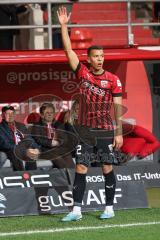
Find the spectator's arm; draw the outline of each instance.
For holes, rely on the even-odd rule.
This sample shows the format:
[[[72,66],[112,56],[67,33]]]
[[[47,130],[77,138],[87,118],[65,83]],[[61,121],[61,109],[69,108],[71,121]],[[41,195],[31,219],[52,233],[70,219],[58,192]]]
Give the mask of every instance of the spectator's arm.
[[[10,150],[12,150],[13,152],[15,145],[15,144],[10,141],[7,140],[9,139],[6,139],[1,136],[0,137],[0,151],[5,151],[3,152]]]
[[[38,146],[47,147],[52,147],[52,140],[47,139],[46,135],[45,137],[41,130],[43,129],[40,129],[45,127],[43,126],[34,125],[31,129],[31,136],[34,140],[37,145],[38,143]]]
[[[24,139],[26,140],[30,140],[31,142],[30,148],[31,147],[35,149],[40,149],[40,146],[37,144],[35,140],[32,136],[32,134],[31,134],[29,129],[23,124],[20,124],[19,122],[19,127],[18,128],[19,132],[23,134],[24,135]]]

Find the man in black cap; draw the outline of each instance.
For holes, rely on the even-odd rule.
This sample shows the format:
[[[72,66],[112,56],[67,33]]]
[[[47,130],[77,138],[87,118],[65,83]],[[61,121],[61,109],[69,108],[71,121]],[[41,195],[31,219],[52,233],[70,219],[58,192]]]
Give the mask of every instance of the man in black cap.
[[[15,118],[16,112],[13,106],[4,106],[2,109],[2,121],[0,124],[0,151],[1,151],[5,152],[9,160],[10,160],[14,171],[29,170],[35,170],[36,168],[36,163],[34,160],[38,158],[40,151],[39,152],[39,147],[31,137],[27,129],[24,124],[15,121]],[[25,170],[23,164],[23,160],[27,160],[25,166]]]

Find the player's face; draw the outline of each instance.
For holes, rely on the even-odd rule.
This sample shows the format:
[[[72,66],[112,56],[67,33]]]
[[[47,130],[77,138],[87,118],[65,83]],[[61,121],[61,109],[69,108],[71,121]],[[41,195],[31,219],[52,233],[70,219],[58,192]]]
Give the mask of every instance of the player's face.
[[[88,56],[88,61],[93,69],[93,70],[98,71],[102,70],[103,68],[104,57],[104,53],[103,50],[99,49],[101,50],[97,49],[93,49],[95,50],[92,50],[89,57]]]
[[[2,118],[3,116],[3,120],[4,118],[6,122],[10,123],[14,122],[15,118],[15,112],[12,110],[7,110],[7,111],[3,113]]]
[[[51,123],[53,121],[55,113],[53,109],[49,107],[47,108],[46,108],[41,116],[44,120],[46,122]]]

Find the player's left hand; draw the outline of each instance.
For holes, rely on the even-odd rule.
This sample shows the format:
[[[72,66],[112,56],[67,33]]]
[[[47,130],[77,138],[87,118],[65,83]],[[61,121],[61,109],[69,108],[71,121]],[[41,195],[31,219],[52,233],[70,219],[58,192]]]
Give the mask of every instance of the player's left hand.
[[[65,7],[62,6],[62,8],[61,6],[57,12],[58,19],[60,24],[62,25],[63,24],[67,24],[69,22],[71,15],[71,14],[70,12],[68,16],[67,13],[67,11]]]
[[[123,143],[123,136],[121,135],[116,136],[114,137],[113,148],[116,148],[114,149],[118,150],[122,147]]]

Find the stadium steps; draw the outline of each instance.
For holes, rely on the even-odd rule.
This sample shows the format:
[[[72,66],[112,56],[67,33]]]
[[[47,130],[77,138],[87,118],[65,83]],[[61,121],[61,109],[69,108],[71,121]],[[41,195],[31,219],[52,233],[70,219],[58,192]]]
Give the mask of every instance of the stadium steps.
[[[126,27],[122,28],[114,27],[111,27],[107,28],[99,28],[95,29],[91,28],[88,28],[89,32],[91,32],[92,36],[94,34],[102,36],[101,37],[101,38],[108,37],[106,38],[111,38],[111,39],[115,38],[115,34],[116,36],[116,38],[123,37],[127,37],[128,31],[127,33],[127,29]],[[134,28],[133,31],[134,35],[139,38],[140,37],[151,37],[152,39],[152,31],[149,29],[145,29],[141,28],[141,29]]]
[[[104,10],[85,10],[85,14],[84,15],[84,10],[76,12],[73,12],[72,10],[72,19],[71,17],[72,22],[83,23],[97,23],[97,19],[99,22],[100,20],[102,24],[104,22],[102,21],[109,22],[118,22],[123,21],[123,22],[127,20],[127,12],[122,10],[115,10],[109,11],[102,9]],[[133,10],[131,14],[133,19],[135,19],[135,13]]]
[[[127,8],[127,4],[125,3],[74,3],[73,9],[75,12],[87,10],[96,10],[96,11],[104,9],[102,10],[114,10],[112,9],[117,10],[126,10]]]
[[[127,3],[108,3],[104,4],[100,3],[74,3],[72,11],[71,19],[73,23],[82,24],[118,23],[127,23]],[[81,31],[81,29],[83,33],[81,38],[79,33],[79,40],[74,37],[73,44],[74,47],[78,46],[78,48],[83,48],[88,47],[89,44],[94,44],[103,45],[104,47],[117,46],[124,46],[128,45],[128,38],[127,27],[102,27],[98,28],[87,28],[85,30],[81,28],[75,28],[71,30],[71,38],[76,35],[74,34],[77,30]],[[159,45],[159,39],[153,37],[151,29],[146,27],[138,26],[133,28],[134,38],[135,44],[144,45]],[[133,22],[143,22],[143,19],[136,19],[136,14],[133,9],[131,12],[131,17]],[[92,42],[91,39],[87,39],[89,35],[92,36]],[[86,41],[84,35],[85,35],[84,31],[86,31]],[[81,41],[80,45],[77,41]],[[75,43],[76,40],[76,45]]]

